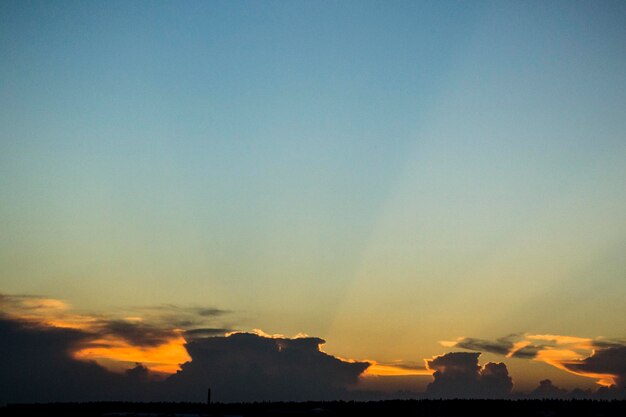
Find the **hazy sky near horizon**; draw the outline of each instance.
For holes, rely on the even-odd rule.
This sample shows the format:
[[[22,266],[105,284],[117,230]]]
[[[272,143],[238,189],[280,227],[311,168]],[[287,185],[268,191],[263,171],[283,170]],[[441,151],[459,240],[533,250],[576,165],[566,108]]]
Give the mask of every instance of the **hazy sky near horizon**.
[[[490,339],[519,332],[615,337],[626,337],[626,70],[626,2],[24,2],[2,1],[0,11],[0,293],[41,295],[66,301],[81,311],[106,312],[125,307],[168,304],[214,306],[231,312],[225,325],[291,335],[302,332],[327,339],[326,351],[350,358],[418,361],[443,351],[438,342],[466,335]]]

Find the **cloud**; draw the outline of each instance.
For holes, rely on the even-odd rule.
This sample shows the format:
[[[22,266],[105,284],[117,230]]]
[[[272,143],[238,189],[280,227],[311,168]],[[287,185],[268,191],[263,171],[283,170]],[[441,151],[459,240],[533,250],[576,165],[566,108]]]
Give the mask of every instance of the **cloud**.
[[[4,310],[40,311],[41,310],[67,310],[68,306],[66,303],[60,300],[53,299],[35,295],[14,295],[0,294],[0,304]]]
[[[539,382],[539,386],[532,391],[528,396],[532,398],[549,399],[556,399],[565,398],[568,394],[568,390],[560,388],[554,385],[550,379],[546,379]]]
[[[426,393],[429,397],[438,398],[505,398],[510,394],[513,384],[505,364],[501,363],[488,363],[482,367],[478,364],[479,352],[452,352],[426,361],[427,367],[433,371],[434,381],[428,385]]]
[[[293,338],[266,334],[259,330],[249,333],[234,332],[224,326],[206,326],[227,313],[221,309],[167,305],[143,309],[119,310],[119,316],[75,314],[66,303],[42,297],[0,295],[0,364],[3,370],[0,380],[0,402],[123,400],[203,400],[208,385],[214,388],[214,398],[223,401],[335,399],[349,396],[348,388],[352,387],[370,364],[337,358],[319,350],[325,341],[319,338],[302,335]],[[183,322],[190,327],[176,327]]]
[[[199,316],[206,317],[211,317],[220,316],[227,313],[227,311],[219,309],[213,308],[198,308],[194,310]]]
[[[624,387],[626,379],[626,341],[622,339],[609,339],[599,338],[595,339],[573,336],[550,334],[515,334],[492,341],[473,338],[460,338],[452,342],[441,342],[445,346],[484,351],[510,357],[541,361],[568,372],[578,375],[596,379],[598,384],[607,387],[614,385],[619,389]]]
[[[535,345],[529,344],[522,347],[513,350],[506,356],[510,357],[524,359],[533,359],[537,357],[540,351],[541,351],[546,347]]]
[[[220,309],[207,307],[183,307],[172,304],[140,308],[120,309],[117,316],[109,315],[79,314],[73,312],[66,302],[40,296],[0,294],[0,305],[3,318],[31,323],[38,326],[81,330],[82,340],[73,346],[71,354],[75,359],[95,361],[111,370],[120,371],[134,367],[137,362],[143,363],[150,371],[169,374],[179,371],[179,365],[189,360],[189,356],[184,348],[186,331],[190,331],[189,336],[195,338],[199,334],[198,329],[217,328],[216,321],[228,312]]]
[[[494,341],[472,338],[463,338],[456,342],[455,346],[470,350],[483,351],[504,355],[507,355],[514,345],[511,340],[511,336],[501,338]]]
[[[616,347],[626,346],[626,339],[600,339],[598,340],[593,340],[592,344],[594,348],[603,349],[607,348]]]
[[[171,339],[175,337],[175,333],[170,329],[162,328],[145,323],[141,321],[115,320],[110,320],[106,321],[102,320],[96,327],[101,336],[113,336],[124,340],[130,344],[136,346],[157,346],[166,343]]]
[[[589,389],[585,390],[578,388],[576,388],[571,391],[557,387],[549,379],[541,380],[538,387],[528,394],[525,398],[540,399],[583,399],[606,400],[626,400],[626,388],[614,385],[608,386],[601,386],[595,392]]]
[[[196,338],[203,338],[217,336],[222,336],[228,333],[232,332],[232,329],[222,328],[194,328],[196,329],[185,330],[184,335],[185,339],[190,340]]]
[[[580,360],[563,362],[563,366],[574,373],[584,375],[594,375],[598,378],[611,378],[618,389],[626,388],[626,346],[614,346],[594,351],[593,355]]]
[[[369,363],[343,360],[321,351],[320,346],[326,342],[322,339],[313,337],[290,338],[265,336],[254,333],[236,333],[226,336],[190,340],[186,345],[192,360],[182,365],[182,370],[169,378],[165,383],[169,396],[189,400],[201,400],[206,388],[211,387],[217,400],[230,402],[235,401],[286,400],[292,401],[307,400],[339,399],[348,395],[347,389],[358,381],[359,376],[368,368]]]
[[[443,346],[450,347],[458,347],[469,350],[493,353],[508,357],[523,358],[530,359],[535,358],[538,352],[546,346],[533,344],[531,341],[525,339],[525,335],[519,334],[511,334],[511,335],[497,339],[493,341],[482,339],[468,337],[460,338],[455,341],[448,341],[440,342]]]
[[[371,360],[367,360],[370,364],[366,371],[366,376],[432,376],[433,371],[426,368],[422,361],[422,364],[397,361],[384,363]]]
[[[136,307],[128,310],[129,315],[138,314],[147,321],[154,324],[158,323],[162,327],[178,328],[186,330],[191,328],[204,327],[214,324],[214,321],[222,318],[230,313],[230,311],[212,307],[182,306],[171,304],[161,304],[163,305],[152,306]]]
[[[300,334],[292,338],[277,334],[271,335],[258,330],[247,333],[233,331],[221,322],[228,311],[207,307],[185,307],[170,305],[122,310],[116,315],[77,314],[63,301],[37,296],[0,294],[0,364],[3,370],[0,380],[0,401],[29,401],[146,400],[203,400],[206,388],[213,387],[215,399],[222,401],[290,400],[370,398],[356,383],[367,378],[411,378],[418,383],[416,377],[435,378],[425,392],[430,397],[502,398],[508,396],[513,384],[503,363],[478,364],[479,352],[459,352],[446,354],[426,361],[427,367],[404,361],[384,362],[341,359],[320,350],[325,340]],[[626,398],[626,342],[622,339],[586,338],[549,334],[512,334],[493,341],[475,338],[460,338],[446,345],[495,353],[503,356],[532,359],[545,362],[565,371],[596,379],[603,387],[594,392],[574,391],[567,398]],[[538,388],[529,396],[559,396],[563,391],[543,380]]]
[[[109,371],[93,362],[78,361],[72,357],[71,352],[93,336],[81,330],[37,325],[31,322],[0,318],[0,402],[40,402],[63,401],[116,400],[143,400],[148,395],[147,370],[138,367],[128,374],[117,374]]]
[[[213,389],[215,400],[224,401],[339,399],[351,397],[348,389],[355,384],[370,363],[340,359],[319,350],[325,340],[314,337],[287,338],[262,336],[254,333],[236,333],[226,336],[198,337],[202,333],[209,334],[218,329],[203,329],[183,345],[191,355],[180,371],[164,380],[157,380],[147,366],[135,364],[124,372],[113,372],[91,360],[79,360],[81,352],[100,349],[110,352],[116,349],[128,349],[128,345],[120,347],[109,343],[98,346],[94,333],[83,329],[61,328],[19,319],[1,317],[0,322],[0,366],[4,370],[0,374],[0,402],[31,402],[121,400],[145,401],[154,400],[186,400],[203,401],[208,386]],[[143,336],[137,336],[146,326],[127,328],[113,328],[115,335],[145,345],[142,349],[129,349],[130,352],[142,351],[144,356],[153,348],[159,360],[163,361],[163,344],[151,348]]]

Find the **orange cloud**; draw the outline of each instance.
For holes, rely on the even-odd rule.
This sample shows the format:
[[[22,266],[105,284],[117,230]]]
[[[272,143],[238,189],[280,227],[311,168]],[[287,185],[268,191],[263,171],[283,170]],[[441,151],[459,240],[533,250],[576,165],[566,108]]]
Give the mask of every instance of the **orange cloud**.
[[[100,316],[70,313],[70,305],[62,301],[48,298],[29,296],[12,296],[0,295],[0,306],[4,315],[9,318],[32,323],[39,326],[82,330],[87,336],[92,335],[92,339],[76,348],[71,354],[77,360],[92,360],[110,370],[121,371],[132,368],[138,363],[142,363],[145,367],[153,372],[171,374],[179,370],[181,364],[191,359],[184,346],[186,342],[182,335],[182,331],[177,329],[163,329],[162,332],[168,336],[163,338],[162,342],[145,346],[134,344],[120,336],[106,330],[107,319]],[[141,323],[143,318],[135,316],[120,320],[129,323]]]
[[[424,368],[413,367],[396,364],[384,364],[371,360],[367,360],[370,364],[362,376],[431,376],[434,371]]]
[[[535,335],[526,335],[526,339],[553,342],[559,345],[571,345],[575,346],[580,349],[593,349],[592,344],[592,339],[588,338],[584,338],[572,336],[568,336],[549,334],[539,334]]]
[[[532,343],[526,340],[522,341],[514,342],[511,349],[510,350],[506,355],[507,358],[514,357],[515,353],[520,351],[531,344]]]
[[[595,339],[565,335],[549,334],[515,334],[493,341],[470,338],[459,338],[455,341],[449,341],[439,342],[445,347],[459,347],[476,351],[486,351],[510,357],[527,358],[546,363],[564,371],[577,375],[596,379],[599,385],[606,386],[616,384],[617,375],[606,373],[591,372],[578,366],[595,354],[595,345],[600,345],[603,340],[599,338]]]
[[[74,352],[73,357],[79,360],[92,360],[107,368],[115,370],[124,369],[129,369],[137,363],[141,363],[148,369],[154,372],[170,374],[180,371],[180,365],[192,359],[185,348],[185,339],[180,335],[160,345],[144,347],[132,345],[123,340],[109,337],[102,339],[98,339]]]
[[[538,352],[536,360],[544,362],[564,371],[572,374],[596,379],[599,385],[608,387],[615,384],[616,375],[590,372],[575,370],[567,366],[575,364],[584,359],[580,354],[572,350],[547,348]]]
[[[67,328],[80,330],[86,338],[70,352],[72,358],[83,361],[93,361],[112,371],[121,372],[133,368],[139,363],[152,372],[163,374],[173,374],[181,369],[180,365],[192,360],[186,348],[187,341],[184,337],[184,330],[170,326],[151,315],[149,309],[143,309],[148,315],[148,320],[138,314],[124,314],[118,317],[72,313],[69,305],[62,301],[48,298],[28,296],[8,296],[0,294],[0,306],[3,314],[9,318],[27,322],[44,327]],[[161,306],[155,310],[167,310],[166,314],[180,315],[196,313],[202,317],[213,316],[221,311],[194,308],[186,309],[174,306]],[[378,371],[380,375],[417,375],[416,371],[379,364]],[[303,332],[290,339],[280,334],[269,334],[259,329],[255,329],[250,333],[263,338],[296,340],[308,337]],[[232,336],[243,332],[226,332],[226,337]],[[280,340],[277,345],[281,351],[284,344]],[[357,360],[347,359],[347,363],[357,363]],[[321,346],[325,341],[315,338]],[[319,347],[320,352],[324,351]]]

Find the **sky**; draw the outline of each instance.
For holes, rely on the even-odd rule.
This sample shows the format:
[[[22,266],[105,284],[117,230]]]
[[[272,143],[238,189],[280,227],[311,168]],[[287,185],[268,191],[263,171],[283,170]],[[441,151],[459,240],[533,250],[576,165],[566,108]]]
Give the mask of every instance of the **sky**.
[[[121,361],[119,352],[152,345],[156,357],[168,346],[174,362],[152,358],[151,371],[174,373],[181,363],[201,363],[187,352],[193,330],[213,329],[203,343],[230,344],[232,335],[291,341],[297,335],[324,339],[323,349],[332,359],[370,363],[370,386],[426,390],[436,370],[445,366],[432,357],[460,351],[463,364],[505,362],[516,389],[530,391],[546,378],[567,389],[598,389],[598,384],[622,386],[626,357],[620,350],[626,335],[626,117],[626,5],[622,2],[432,2],[272,2],[76,2],[0,1],[0,305],[13,335],[22,335],[18,322],[75,331],[72,358],[115,369],[146,360],[146,351]],[[616,369],[590,370],[617,348]],[[525,346],[535,347],[531,355],[514,355]],[[95,354],[90,343],[111,343]]]

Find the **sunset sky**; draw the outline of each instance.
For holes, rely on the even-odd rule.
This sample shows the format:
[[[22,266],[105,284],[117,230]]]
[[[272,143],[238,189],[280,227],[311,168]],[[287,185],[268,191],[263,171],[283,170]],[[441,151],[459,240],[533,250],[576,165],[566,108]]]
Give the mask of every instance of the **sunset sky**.
[[[153,371],[172,373],[191,358],[185,347],[195,329],[209,329],[216,342],[247,332],[288,346],[296,335],[324,338],[323,351],[342,360],[369,361],[370,385],[423,391],[433,378],[424,360],[450,352],[482,352],[480,363],[505,362],[516,390],[533,390],[546,377],[561,388],[589,388],[626,382],[626,354],[616,357],[617,371],[579,362],[603,350],[626,349],[626,2],[387,1],[43,2],[1,1],[0,12],[0,318],[98,335],[70,353],[79,361],[97,360],[105,368],[118,371],[140,361]],[[536,350],[527,356],[514,353],[529,346]]]

